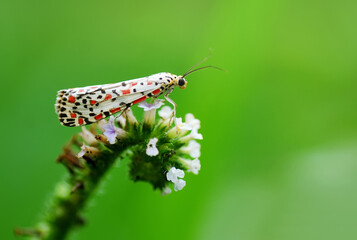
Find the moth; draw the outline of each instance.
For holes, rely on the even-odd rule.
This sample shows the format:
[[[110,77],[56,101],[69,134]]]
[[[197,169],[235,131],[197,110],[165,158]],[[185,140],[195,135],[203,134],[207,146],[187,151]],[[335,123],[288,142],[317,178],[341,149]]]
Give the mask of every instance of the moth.
[[[71,127],[80,126],[91,124],[116,113],[122,112],[134,105],[148,98],[156,98],[163,94],[165,99],[174,106],[173,117],[176,118],[176,105],[174,101],[169,98],[169,94],[177,87],[185,89],[187,85],[186,76],[198,70],[210,67],[223,70],[215,66],[205,66],[191,70],[196,66],[206,60],[208,56],[192,67],[182,75],[177,75],[166,72],[159,73],[146,77],[111,84],[97,85],[78,88],[65,89],[58,91],[55,107],[56,112],[62,125]]]
[[[71,127],[87,125],[98,121],[111,115],[125,110],[138,103],[143,101],[148,98],[156,98],[163,94],[166,100],[174,105],[174,116],[176,112],[176,104],[168,96],[173,90],[177,86],[184,90],[187,86],[187,82],[183,76],[179,76],[166,72],[162,72],[146,77],[110,84],[99,85],[76,88],[66,89],[58,91],[55,107],[59,120],[62,125]]]

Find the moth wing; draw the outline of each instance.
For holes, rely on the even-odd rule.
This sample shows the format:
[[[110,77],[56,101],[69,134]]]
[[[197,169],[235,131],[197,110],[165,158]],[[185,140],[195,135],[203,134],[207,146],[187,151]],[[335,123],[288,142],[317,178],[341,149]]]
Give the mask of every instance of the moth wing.
[[[125,108],[137,103],[146,99],[147,95],[160,89],[160,84],[156,84],[148,81],[144,81],[140,79],[142,81],[135,80],[127,81],[115,84],[111,84],[92,86],[81,88],[68,89],[59,91],[57,97],[57,101],[55,105],[56,112],[62,125],[69,126],[80,126],[93,123],[120,111],[124,110]]]
[[[102,90],[119,89],[125,89],[129,87],[134,84],[136,85],[141,83],[143,82],[144,83],[148,82],[148,77],[142,77],[144,78],[140,78],[132,80],[125,81],[117,83],[98,85],[96,85],[84,87],[74,88],[68,89],[68,93],[75,97],[78,97],[83,95],[102,92]],[[145,85],[147,84],[142,84]]]

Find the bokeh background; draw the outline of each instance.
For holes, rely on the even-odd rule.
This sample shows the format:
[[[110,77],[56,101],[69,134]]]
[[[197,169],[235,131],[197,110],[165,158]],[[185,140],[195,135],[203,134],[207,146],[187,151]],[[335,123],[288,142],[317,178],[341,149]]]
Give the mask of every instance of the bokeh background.
[[[228,70],[223,72],[212,69],[203,70],[186,77],[189,82],[186,90],[177,89],[171,96],[178,105],[178,117],[190,112],[202,121],[202,168],[199,176],[186,174],[187,185],[182,191],[163,197],[146,183],[133,183],[128,178],[127,162],[121,162],[111,172],[86,211],[87,227],[78,230],[68,239],[242,239],[246,240],[283,239],[293,240],[338,239],[357,239],[357,80],[357,27],[357,1],[292,0],[172,1],[33,1],[15,0],[0,2],[0,60],[1,96],[0,239],[15,239],[11,230],[17,226],[31,226],[36,223],[56,183],[65,176],[67,170],[54,162],[65,142],[80,129],[61,127],[53,110],[57,89],[123,81],[164,71],[181,74],[212,51],[212,57],[204,64],[213,64]]]

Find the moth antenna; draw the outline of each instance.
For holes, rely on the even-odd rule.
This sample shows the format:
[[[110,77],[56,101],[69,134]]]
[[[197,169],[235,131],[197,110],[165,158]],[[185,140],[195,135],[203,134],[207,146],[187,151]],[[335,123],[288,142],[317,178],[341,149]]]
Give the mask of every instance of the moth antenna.
[[[195,64],[184,73],[183,76],[186,76],[188,72],[189,72],[194,68],[207,60],[212,54],[212,50],[210,48],[210,53],[204,58],[202,60]]]
[[[190,71],[186,72],[182,77],[184,77],[196,71],[207,68],[214,68],[219,70],[225,72],[225,70],[216,66],[210,65],[202,67],[192,70],[193,71]]]

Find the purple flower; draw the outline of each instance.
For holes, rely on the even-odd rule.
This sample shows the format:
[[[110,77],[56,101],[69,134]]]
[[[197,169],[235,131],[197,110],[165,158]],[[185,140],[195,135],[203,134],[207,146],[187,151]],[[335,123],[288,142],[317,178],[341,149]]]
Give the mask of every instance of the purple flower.
[[[101,126],[104,131],[103,132],[110,144],[115,144],[117,139],[117,137],[125,137],[127,133],[122,129],[119,128],[115,126],[114,121],[114,116],[109,117],[109,121]]]
[[[161,107],[164,103],[162,102],[165,101],[161,99],[157,99],[151,104],[150,104],[145,101],[139,103],[138,106],[138,107],[143,108],[145,112],[148,111],[155,109],[157,109]]]

